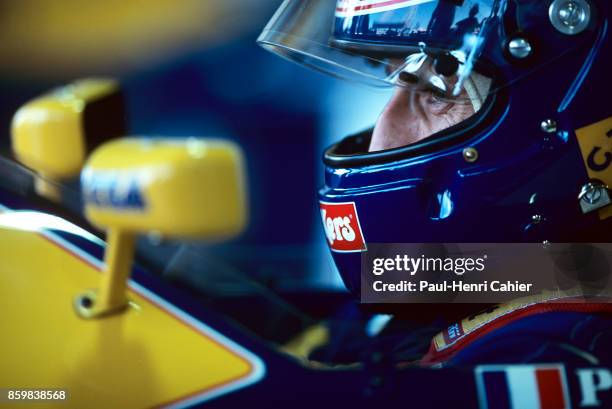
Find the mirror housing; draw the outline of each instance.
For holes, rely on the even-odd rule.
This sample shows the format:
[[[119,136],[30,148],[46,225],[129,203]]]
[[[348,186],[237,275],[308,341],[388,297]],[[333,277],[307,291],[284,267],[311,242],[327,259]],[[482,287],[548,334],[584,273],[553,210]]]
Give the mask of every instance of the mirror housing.
[[[246,193],[243,156],[239,147],[231,142],[212,139],[140,139],[126,138],[109,142],[97,149],[88,159],[80,177],[86,217],[91,223],[107,230],[107,248],[105,254],[105,270],[99,291],[88,291],[78,296],[74,303],[77,313],[84,318],[98,317],[122,310],[127,306],[127,283],[131,269],[136,234],[153,233],[162,237],[216,241],[229,238],[238,234],[244,229],[247,219]]]
[[[243,157],[238,145],[227,141],[210,139],[137,139],[127,138],[105,144],[93,153],[84,167],[81,178],[86,218],[95,225],[105,228],[111,227],[135,233],[155,233],[164,237],[218,240],[229,238],[240,233],[246,224],[246,196]]]
[[[11,127],[12,148],[16,159],[23,164],[36,172],[39,178],[34,181],[37,193],[58,201],[59,191],[50,181],[59,182],[77,177],[89,153],[103,142],[124,135],[126,127],[124,102],[119,84],[111,79],[82,79],[54,90],[28,102],[19,109],[13,117]]]

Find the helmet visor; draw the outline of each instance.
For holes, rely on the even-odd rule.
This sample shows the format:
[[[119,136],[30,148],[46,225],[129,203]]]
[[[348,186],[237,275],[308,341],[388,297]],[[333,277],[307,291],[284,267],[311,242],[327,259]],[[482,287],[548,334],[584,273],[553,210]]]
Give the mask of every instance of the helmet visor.
[[[360,1],[356,0],[341,0],[337,2],[326,0],[310,0],[300,1],[286,0],[259,37],[258,42],[263,46],[287,58],[339,77],[358,80],[377,86],[400,86],[431,91],[440,97],[451,98],[470,98],[474,96],[465,91],[464,84],[471,74],[478,59],[489,19],[495,16],[494,1],[473,1],[457,6],[456,1],[418,0]]]
[[[494,80],[495,87],[488,87],[490,92],[530,72],[538,65],[549,62],[569,50],[582,46],[586,37],[579,35],[569,39],[554,29],[548,20],[549,2],[531,1],[521,3],[504,0],[337,0],[285,0],[257,40],[263,47],[292,60],[339,77],[363,81],[376,86],[401,86],[427,90],[448,98],[484,98],[465,92],[464,85],[474,71]],[[539,26],[539,42],[547,44],[536,53],[529,41],[519,38],[512,43],[514,56],[508,57],[506,47],[510,40],[509,33],[532,29]],[[537,61],[521,65],[520,60],[527,61],[537,53]]]

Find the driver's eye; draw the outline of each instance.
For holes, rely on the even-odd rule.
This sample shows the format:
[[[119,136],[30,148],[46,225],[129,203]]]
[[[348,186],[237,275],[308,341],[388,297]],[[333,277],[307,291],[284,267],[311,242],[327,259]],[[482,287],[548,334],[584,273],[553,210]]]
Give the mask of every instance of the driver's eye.
[[[436,87],[431,86],[426,88],[426,90],[430,96],[430,99],[441,103],[451,104],[451,103],[455,102],[454,98],[450,97],[447,92],[444,91]]]
[[[426,90],[426,101],[433,113],[440,115],[446,113],[454,106],[455,102],[446,95],[440,90],[433,88]]]
[[[417,75],[404,71],[399,74],[399,80],[404,83],[407,84],[416,84],[419,82],[419,78]]]

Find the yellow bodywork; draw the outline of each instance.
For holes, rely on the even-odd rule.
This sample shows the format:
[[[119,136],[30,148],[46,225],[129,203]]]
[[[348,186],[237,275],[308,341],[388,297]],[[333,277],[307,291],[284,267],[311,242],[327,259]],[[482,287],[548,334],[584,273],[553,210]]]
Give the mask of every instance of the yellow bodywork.
[[[123,313],[95,320],[85,320],[78,317],[73,308],[72,299],[82,289],[96,287],[101,274],[99,262],[57,236],[45,231],[37,232],[0,227],[0,320],[2,331],[0,342],[0,385],[12,388],[64,388],[69,390],[69,400],[65,402],[41,402],[35,404],[37,408],[141,408],[188,402],[183,399],[200,400],[257,380],[262,375],[262,367],[257,358],[231,341],[178,310],[137,284],[132,283],[128,292],[130,306]],[[0,403],[0,407],[15,407],[15,404]],[[0,218],[10,216],[10,211],[0,214]]]

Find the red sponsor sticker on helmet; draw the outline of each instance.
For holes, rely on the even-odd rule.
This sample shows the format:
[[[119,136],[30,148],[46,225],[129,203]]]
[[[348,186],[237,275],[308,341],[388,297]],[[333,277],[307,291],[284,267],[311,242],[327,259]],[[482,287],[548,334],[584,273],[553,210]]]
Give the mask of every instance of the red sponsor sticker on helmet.
[[[355,252],[367,250],[360,225],[356,207],[354,202],[340,203],[332,203],[320,201],[320,207],[321,215],[327,239],[331,249],[338,252]]]

